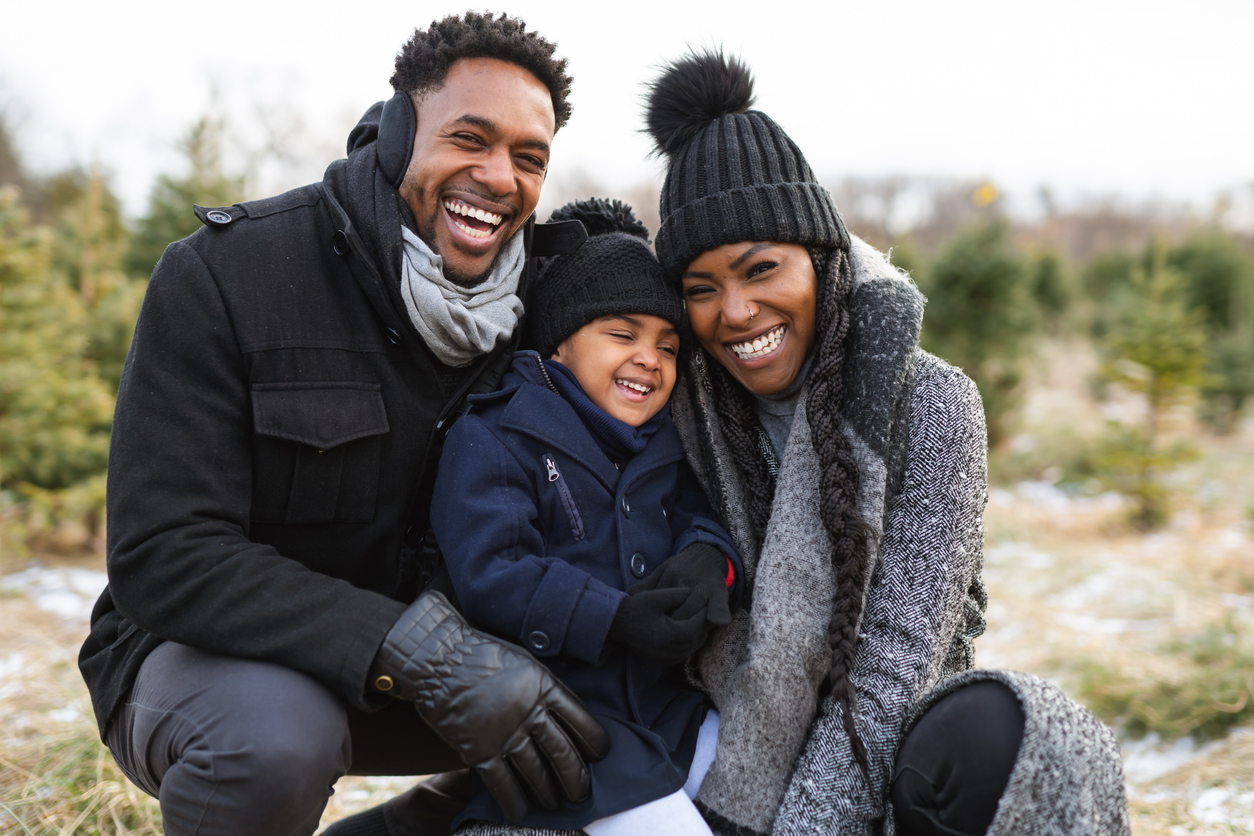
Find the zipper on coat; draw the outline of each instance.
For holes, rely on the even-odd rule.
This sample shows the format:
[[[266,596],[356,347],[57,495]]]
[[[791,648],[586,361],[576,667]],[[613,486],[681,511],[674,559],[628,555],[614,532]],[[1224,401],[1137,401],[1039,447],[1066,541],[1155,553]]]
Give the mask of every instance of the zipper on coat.
[[[571,526],[573,536],[576,541],[582,540],[585,534],[582,520],[568,487],[557,466],[555,461],[551,455],[546,454],[542,457],[546,468],[548,481],[556,485]]]

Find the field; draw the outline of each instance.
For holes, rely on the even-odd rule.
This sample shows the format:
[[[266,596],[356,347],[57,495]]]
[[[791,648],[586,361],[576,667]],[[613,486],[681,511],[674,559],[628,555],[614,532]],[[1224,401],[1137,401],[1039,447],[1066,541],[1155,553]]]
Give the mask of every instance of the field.
[[[1254,422],[1248,421],[1227,437],[1210,436],[1194,425],[1186,408],[1176,415],[1175,433],[1194,439],[1201,457],[1171,475],[1175,511],[1168,527],[1147,535],[1129,526],[1127,500],[1091,485],[1058,483],[1068,469],[1066,447],[1097,431],[1103,419],[1136,406],[1116,397],[1098,404],[1085,384],[1093,362],[1081,352],[1054,345],[1027,399],[1023,430],[995,460],[995,470],[1010,476],[989,492],[985,577],[990,590],[989,631],[976,643],[979,665],[1030,671],[1049,678],[1111,722],[1122,735],[1134,833],[1140,836],[1254,833],[1254,527],[1249,516],[1254,499]],[[159,834],[157,805],[127,783],[97,742],[86,695],[73,664],[92,602],[104,580],[101,555],[0,556],[0,834]],[[344,779],[323,821],[364,808],[408,786],[411,779]]]

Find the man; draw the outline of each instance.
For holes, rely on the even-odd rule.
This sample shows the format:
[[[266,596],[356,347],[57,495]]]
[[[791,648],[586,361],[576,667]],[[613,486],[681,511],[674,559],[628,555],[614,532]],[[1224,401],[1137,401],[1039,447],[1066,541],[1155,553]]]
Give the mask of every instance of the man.
[[[270,199],[196,212],[207,227],[168,248],[152,276],[119,393],[109,471],[109,585],[97,605],[80,661],[103,737],[129,778],[161,801],[166,834],[311,834],[335,782],[342,774],[431,774],[471,766],[515,819],[533,802],[549,808],[589,792],[585,758],[604,754],[605,735],[572,696],[526,653],[470,629],[441,595],[424,590],[440,558],[426,531],[439,445],[469,393],[492,390],[510,360],[529,271],[526,246],[555,131],[567,122],[570,79],[548,43],[514,20],[468,13],[418,31],[397,57],[393,100],[371,109],[350,136],[348,159],[330,165],[323,181]]]

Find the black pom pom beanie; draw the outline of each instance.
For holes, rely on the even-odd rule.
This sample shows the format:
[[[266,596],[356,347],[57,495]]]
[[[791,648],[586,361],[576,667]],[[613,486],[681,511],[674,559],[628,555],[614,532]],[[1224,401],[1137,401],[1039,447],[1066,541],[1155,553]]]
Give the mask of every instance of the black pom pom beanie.
[[[709,249],[742,241],[772,241],[848,249],[850,237],[829,192],[819,184],[802,153],[784,131],[766,114],[748,109],[753,102],[752,78],[747,68],[736,59],[706,51],[676,60],[650,87],[647,122],[658,152],[668,157],[668,168],[660,199],[661,224],[655,244],[666,275],[676,279],[694,258]]]
[[[648,242],[648,231],[624,203],[593,198],[568,204],[555,211],[549,221],[578,219],[582,221],[591,236],[573,253],[552,258],[545,263],[530,294],[527,310],[527,344],[547,359],[566,338],[598,317],[621,314],[651,314],[665,319],[683,333],[685,325],[684,305],[675,285],[668,281]]]

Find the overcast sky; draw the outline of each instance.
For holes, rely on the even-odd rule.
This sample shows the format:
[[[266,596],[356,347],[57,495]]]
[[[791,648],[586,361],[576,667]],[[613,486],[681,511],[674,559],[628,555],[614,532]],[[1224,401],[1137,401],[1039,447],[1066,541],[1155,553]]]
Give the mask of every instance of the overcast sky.
[[[518,0],[499,6],[558,44],[575,78],[572,123],[557,135],[550,177],[574,177],[581,169],[609,187],[626,188],[658,173],[641,127],[640,84],[688,46],[721,45],[745,58],[757,77],[758,105],[789,131],[821,177],[903,174],[990,178],[1010,192],[1028,193],[1045,183],[1067,198],[1117,193],[1136,200],[1154,197],[1207,203],[1219,190],[1249,189],[1254,180],[1254,4],[1251,0],[987,2],[921,0],[793,3],[590,2]],[[388,96],[393,55],[416,27],[465,7],[447,2],[272,2],[268,0],[63,2],[0,1],[0,104],[16,119],[19,145],[28,163],[42,170],[98,160],[109,170],[130,214],[140,214],[154,175],[178,167],[173,142],[209,106],[212,91],[241,134],[251,130],[257,108],[300,118],[303,129],[289,141],[301,165],[275,176],[275,188],[311,179],[341,150],[347,129],[370,103]]]

